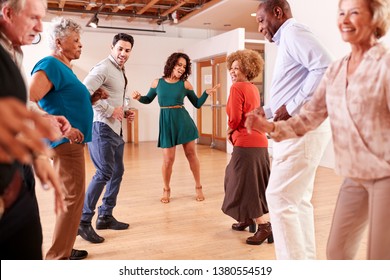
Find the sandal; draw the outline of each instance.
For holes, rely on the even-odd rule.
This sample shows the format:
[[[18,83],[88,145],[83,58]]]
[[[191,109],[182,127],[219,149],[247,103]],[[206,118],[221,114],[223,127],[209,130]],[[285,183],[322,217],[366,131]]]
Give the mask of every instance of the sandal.
[[[166,189],[167,188],[163,188],[163,197],[159,200],[163,203],[169,203],[170,201],[170,188]]]
[[[196,187],[196,201],[201,201],[205,200],[205,198],[202,191],[202,186],[198,186],[200,187]]]

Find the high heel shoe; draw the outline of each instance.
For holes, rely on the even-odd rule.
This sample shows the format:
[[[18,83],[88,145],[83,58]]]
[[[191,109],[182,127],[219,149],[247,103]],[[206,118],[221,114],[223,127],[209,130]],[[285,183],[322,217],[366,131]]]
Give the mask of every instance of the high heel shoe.
[[[254,235],[255,236],[252,236],[247,238],[246,243],[252,245],[259,245],[263,243],[266,240],[266,238],[268,243],[273,243],[274,241],[273,237],[271,224],[268,221],[267,223],[258,225],[258,229]]]
[[[252,219],[248,219],[244,222],[233,223],[232,225],[232,229],[238,231],[244,231],[249,225],[249,232],[254,233],[256,230],[256,224]]]
[[[205,200],[205,198],[202,191],[202,186],[198,186],[200,187],[196,187],[196,199],[197,201],[201,201]]]
[[[163,203],[169,203],[170,201],[170,188],[166,189],[167,188],[163,188],[163,197],[159,200]]]

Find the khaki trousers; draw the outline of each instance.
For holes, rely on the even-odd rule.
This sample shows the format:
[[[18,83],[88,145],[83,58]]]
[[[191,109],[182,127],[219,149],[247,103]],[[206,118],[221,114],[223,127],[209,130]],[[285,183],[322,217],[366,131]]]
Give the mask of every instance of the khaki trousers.
[[[56,154],[54,158],[54,164],[59,166],[59,173],[64,185],[65,193],[65,202],[66,212],[56,216],[56,222],[51,246],[46,255],[46,259],[69,259],[77,234],[84,201],[85,191],[85,169],[84,148],[84,144],[75,144],[65,143],[54,148]]]
[[[390,254],[390,177],[372,180],[359,180],[346,178],[341,187],[336,205],[327,247],[327,259],[354,259],[358,250],[365,230],[368,224],[367,260],[390,260]]]

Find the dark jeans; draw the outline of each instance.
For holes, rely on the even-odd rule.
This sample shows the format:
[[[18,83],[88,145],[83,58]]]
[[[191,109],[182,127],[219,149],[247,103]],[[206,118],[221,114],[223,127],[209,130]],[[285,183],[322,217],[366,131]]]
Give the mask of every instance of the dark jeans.
[[[35,191],[35,183],[33,171],[31,166],[25,165],[22,172],[23,176],[23,181],[20,192],[17,199],[11,207],[4,212],[3,216],[0,220],[0,260],[42,260],[42,242],[43,238],[38,206]]]
[[[97,202],[102,193],[105,186],[107,186],[102,200],[102,204],[98,209],[98,215],[112,215],[113,209],[116,205],[117,197],[124,172],[123,158],[124,148],[124,142],[121,136],[115,133],[107,124],[100,122],[94,122],[93,127],[92,142],[88,143],[88,147],[91,158],[95,166],[96,172],[91,181],[88,187],[85,198],[82,217],[81,218],[82,221],[90,222],[95,212]]]

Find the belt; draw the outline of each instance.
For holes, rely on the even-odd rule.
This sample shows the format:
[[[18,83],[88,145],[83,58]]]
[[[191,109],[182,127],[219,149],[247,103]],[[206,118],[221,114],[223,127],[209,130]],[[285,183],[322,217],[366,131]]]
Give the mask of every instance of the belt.
[[[164,109],[175,109],[182,108],[185,106],[181,105],[176,105],[172,106],[162,106],[159,108]]]

